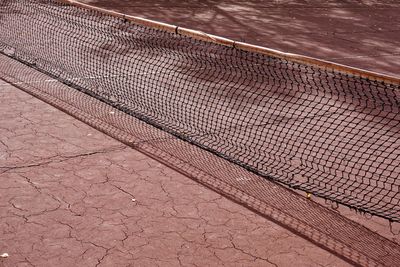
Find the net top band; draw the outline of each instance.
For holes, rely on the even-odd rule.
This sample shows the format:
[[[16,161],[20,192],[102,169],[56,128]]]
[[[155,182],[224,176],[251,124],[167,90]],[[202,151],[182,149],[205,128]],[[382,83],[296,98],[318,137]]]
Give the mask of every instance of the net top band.
[[[329,70],[360,77],[392,84],[400,85],[400,77],[388,75],[359,68],[357,68],[333,62],[307,56],[292,53],[288,53],[277,50],[242,42],[238,42],[233,40],[199,31],[151,20],[129,15],[93,6],[73,0],[58,0],[59,2],[72,5],[74,6],[96,11],[115,17],[121,18],[143,26],[157,29],[190,37],[195,39],[217,44],[256,53],[267,55],[302,64],[314,66],[325,70]]]

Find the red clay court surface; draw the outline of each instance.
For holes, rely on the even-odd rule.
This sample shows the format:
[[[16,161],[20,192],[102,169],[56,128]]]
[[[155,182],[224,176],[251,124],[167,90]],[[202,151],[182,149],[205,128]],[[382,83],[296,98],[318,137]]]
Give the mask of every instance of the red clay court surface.
[[[222,266],[289,266],[294,263],[305,266],[348,266],[346,262],[270,221],[202,186],[173,170],[111,138],[3,81],[0,85],[0,111],[2,115],[0,121],[1,146],[0,169],[1,176],[0,195],[0,253],[6,252],[11,256],[0,261],[0,266]]]
[[[1,82],[0,87],[0,232],[0,255],[7,252],[10,257],[0,260],[0,266],[251,266],[346,266],[350,264],[339,257],[355,259],[348,255],[340,255],[340,249],[334,249],[320,240],[329,252],[310,242],[267,219],[262,217],[206,188],[190,179],[79,121],[5,82]],[[202,30],[219,35],[293,52],[319,57],[376,71],[398,74],[398,30],[394,25],[399,8],[395,2],[382,4],[371,1],[337,4],[333,1],[322,7],[311,1],[285,2],[281,4],[261,6],[259,1],[237,2],[199,2],[181,5],[170,2],[156,2],[133,5],[123,1],[84,1],[140,16]],[[265,43],[265,35],[256,31],[274,32],[273,43]],[[12,63],[1,57],[0,71],[5,72]],[[349,43],[340,41],[337,30],[343,30],[346,39],[355,38]],[[335,22],[328,20],[324,12],[332,12],[340,18]],[[45,78],[41,76],[39,81],[31,80],[26,84],[44,86]],[[248,23],[250,17],[256,13],[261,20],[257,22]],[[360,264],[373,266],[375,262],[354,261]],[[382,230],[381,234],[396,241],[395,237]],[[385,222],[379,220],[374,227],[382,228]],[[294,16],[294,22],[281,18]],[[211,29],[211,24],[224,26]],[[364,250],[372,249],[366,242]],[[301,34],[302,25],[308,25]],[[364,44],[362,37],[370,38]],[[227,31],[226,24],[234,29]],[[200,24],[206,20],[209,24]]]

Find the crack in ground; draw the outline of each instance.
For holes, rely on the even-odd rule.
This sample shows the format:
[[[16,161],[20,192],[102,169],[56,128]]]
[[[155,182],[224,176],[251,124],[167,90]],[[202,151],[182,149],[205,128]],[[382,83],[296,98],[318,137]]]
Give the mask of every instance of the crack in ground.
[[[231,241],[232,247],[236,250],[240,251],[242,253],[251,257],[255,260],[260,260],[265,261],[275,266],[276,267],[278,267],[278,265],[272,262],[267,258],[260,257],[252,254],[252,253],[245,251],[245,250],[238,247],[236,245],[233,241]]]
[[[0,174],[4,173],[18,169],[30,168],[34,167],[38,167],[47,165],[51,163],[58,163],[70,160],[72,159],[81,158],[94,155],[108,153],[118,151],[125,149],[125,146],[119,145],[121,146],[113,147],[109,148],[111,149],[106,149],[98,151],[94,151],[90,152],[77,154],[69,156],[67,155],[59,155],[55,156],[45,159],[46,161],[41,162],[37,163],[33,163],[25,165],[15,166],[0,166],[0,169],[4,169],[4,171],[0,172]]]
[[[106,256],[107,257],[109,254],[109,252],[111,249],[112,248],[108,249],[107,248],[103,256],[99,259],[97,259],[97,264],[94,266],[96,267],[100,265]]]
[[[111,183],[111,185],[119,190],[124,193],[127,194],[133,198],[131,199],[135,199],[135,196],[131,193],[127,191],[121,187],[118,186]]]

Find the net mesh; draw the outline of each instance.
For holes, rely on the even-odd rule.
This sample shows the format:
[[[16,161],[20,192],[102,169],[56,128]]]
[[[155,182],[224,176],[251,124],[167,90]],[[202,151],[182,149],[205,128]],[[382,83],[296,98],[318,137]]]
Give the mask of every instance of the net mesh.
[[[275,57],[229,47],[139,25],[121,18],[51,0],[0,0],[0,52],[31,66],[67,84],[146,122],[267,178],[336,202],[394,221],[400,221],[400,131],[399,85],[342,73]]]

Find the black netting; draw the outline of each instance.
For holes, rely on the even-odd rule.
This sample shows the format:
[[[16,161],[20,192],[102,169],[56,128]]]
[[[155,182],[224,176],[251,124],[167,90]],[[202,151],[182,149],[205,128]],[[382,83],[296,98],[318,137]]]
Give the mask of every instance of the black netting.
[[[143,26],[98,12],[60,3],[56,1],[0,0],[0,52],[46,73],[69,85],[120,109],[125,112],[265,177],[363,211],[400,222],[400,124],[399,85],[363,78],[261,54],[249,52]]]

